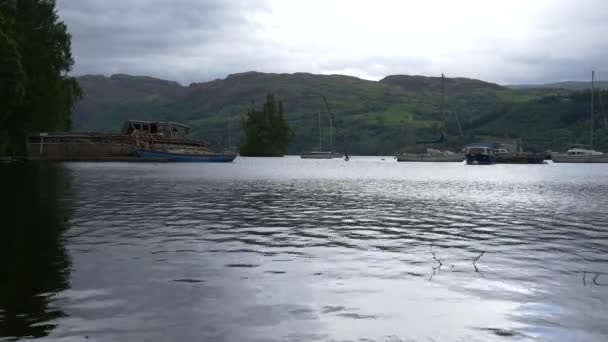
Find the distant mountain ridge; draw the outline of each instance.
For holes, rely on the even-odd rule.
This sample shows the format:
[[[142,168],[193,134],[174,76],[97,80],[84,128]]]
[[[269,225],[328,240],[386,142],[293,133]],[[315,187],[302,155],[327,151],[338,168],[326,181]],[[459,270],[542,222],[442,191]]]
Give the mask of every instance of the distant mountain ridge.
[[[379,82],[384,84],[400,86],[407,89],[414,90],[418,89],[421,87],[432,87],[434,88],[441,87],[442,77],[432,77],[416,75],[391,75],[383,78]],[[458,77],[459,78],[444,78],[444,85],[446,90],[453,86],[466,87],[470,89],[473,88],[486,88],[498,90],[504,89],[503,87],[497,84],[475,79]]]
[[[378,82],[342,75],[320,75],[305,73],[263,73],[254,71],[229,75],[225,78],[185,86],[175,82],[145,76],[115,75],[110,76],[88,75],[77,78],[86,95],[75,107],[73,115],[73,128],[80,131],[117,131],[126,119],[144,119],[177,121],[191,125],[193,137],[202,138],[222,147],[228,144],[228,127],[234,144],[241,136],[241,119],[252,104],[261,104],[266,94],[273,93],[284,102],[286,117],[296,135],[289,148],[290,153],[298,153],[315,148],[318,144],[318,112],[327,112],[322,97],[326,97],[337,118],[336,123],[347,135],[347,148],[354,154],[386,154],[411,148],[416,140],[427,140],[444,131],[449,140],[446,148],[458,149],[468,141],[493,137],[522,138],[530,145],[540,148],[558,148],[569,142],[584,142],[585,120],[588,120],[588,103],[585,97],[572,97],[572,91],[564,88],[546,88],[515,89],[484,81],[466,78],[446,78],[444,82],[445,94],[445,112],[440,111],[442,81],[440,77],[397,75],[388,76]],[[324,139],[328,140],[329,117],[324,114],[322,126]],[[345,148],[336,143],[335,149]]]
[[[590,81],[565,81],[563,82],[550,83],[542,84],[530,84],[508,85],[504,86],[515,89],[531,89],[535,88],[556,89],[581,90],[588,89],[592,86]],[[595,81],[595,89],[608,89],[608,81]]]

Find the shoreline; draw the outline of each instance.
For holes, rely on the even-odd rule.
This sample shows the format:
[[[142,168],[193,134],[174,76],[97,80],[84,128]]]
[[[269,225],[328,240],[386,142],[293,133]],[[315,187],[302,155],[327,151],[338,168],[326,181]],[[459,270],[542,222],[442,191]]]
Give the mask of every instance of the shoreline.
[[[164,163],[169,162],[169,158],[155,158],[133,157],[44,157],[22,156],[13,157],[7,156],[0,156],[0,163],[8,164],[9,163],[36,162],[117,162],[158,163]]]

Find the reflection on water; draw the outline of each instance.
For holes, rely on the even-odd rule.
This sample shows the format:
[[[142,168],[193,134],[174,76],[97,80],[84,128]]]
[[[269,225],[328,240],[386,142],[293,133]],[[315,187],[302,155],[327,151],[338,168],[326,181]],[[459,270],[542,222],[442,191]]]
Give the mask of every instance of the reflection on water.
[[[64,224],[54,215],[62,211],[36,209],[38,214],[15,224],[37,230],[47,245],[29,241],[7,253],[2,262],[13,268],[13,257],[30,258],[29,266],[8,269],[16,284],[34,287],[20,292],[20,301],[12,303],[11,287],[1,286],[0,320],[3,336],[43,335],[50,331],[49,339],[80,338],[84,336],[94,340],[209,340],[213,341],[410,340],[605,340],[608,336],[606,304],[608,300],[608,211],[608,168],[602,165],[554,165],[475,167],[458,164],[417,164],[353,158],[351,162],[250,158],[226,165],[69,164],[65,166],[71,186],[64,195],[55,190],[56,201],[45,203],[45,208],[61,208],[63,203],[70,203],[69,229],[62,234]],[[10,314],[30,301],[45,303],[37,310],[19,309],[27,315]],[[68,288],[66,279],[69,263],[60,243],[64,243],[72,261]],[[14,205],[30,213],[32,203],[16,201]],[[35,187],[50,186],[40,180]],[[32,318],[44,325],[29,323]],[[40,172],[25,177],[40,177]]]
[[[0,187],[2,191],[0,214],[2,225],[0,229],[0,336],[28,336],[39,337],[47,335],[54,327],[53,320],[66,315],[60,308],[51,304],[52,295],[68,288],[69,259],[63,246],[62,239],[67,213],[62,207],[61,202],[66,183],[62,168],[54,165],[26,166],[0,166]]]

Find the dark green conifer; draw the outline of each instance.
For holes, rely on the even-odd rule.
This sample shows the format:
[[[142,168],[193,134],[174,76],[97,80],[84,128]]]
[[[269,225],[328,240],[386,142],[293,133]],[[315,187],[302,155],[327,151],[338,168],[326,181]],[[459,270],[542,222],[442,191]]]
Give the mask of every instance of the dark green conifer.
[[[254,105],[248,111],[246,120],[243,127],[245,135],[244,140],[240,148],[240,154],[244,156],[281,156],[285,155],[292,133],[284,117],[283,106],[281,101],[276,101],[274,95],[268,94],[261,111],[257,111]]]

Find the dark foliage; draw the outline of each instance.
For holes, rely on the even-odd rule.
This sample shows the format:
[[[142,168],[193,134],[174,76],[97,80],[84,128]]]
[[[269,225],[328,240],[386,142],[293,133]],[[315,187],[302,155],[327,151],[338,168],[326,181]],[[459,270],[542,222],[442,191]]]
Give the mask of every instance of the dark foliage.
[[[257,111],[254,105],[248,112],[246,120],[243,127],[245,135],[243,143],[240,148],[240,154],[244,156],[284,156],[287,150],[287,145],[290,139],[291,133],[290,129],[284,117],[282,101],[277,102],[273,95],[267,95],[266,100],[261,111]]]
[[[64,23],[60,21],[55,10],[55,0],[20,0],[0,2],[0,81],[0,153],[20,154],[24,152],[24,143],[26,134],[33,131],[66,130],[71,127],[71,110],[75,102],[80,96],[80,90],[75,79],[67,76],[73,64],[71,52],[71,38]]]

